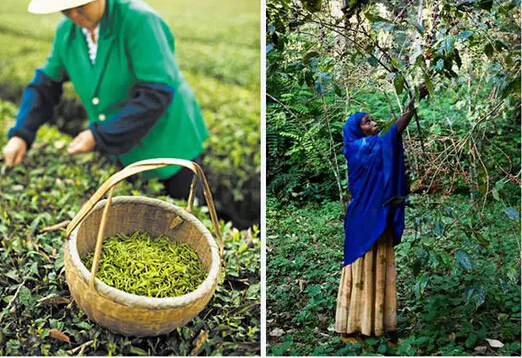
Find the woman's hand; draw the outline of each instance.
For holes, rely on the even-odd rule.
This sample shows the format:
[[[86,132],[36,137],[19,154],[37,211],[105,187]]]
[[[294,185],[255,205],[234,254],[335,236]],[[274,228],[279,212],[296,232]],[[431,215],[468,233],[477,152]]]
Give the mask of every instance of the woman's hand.
[[[396,121],[397,125],[397,129],[400,134],[408,125],[415,112],[415,97],[413,97],[410,102],[405,111]],[[425,83],[422,83],[419,87],[419,99],[421,100],[426,97],[429,93]]]
[[[75,137],[69,145],[67,149],[68,154],[85,153],[89,152],[93,150],[95,146],[95,140],[93,135],[90,129],[83,131]]]
[[[27,150],[27,144],[22,138],[14,136],[8,142],[4,148],[3,152],[5,163],[8,167],[17,165],[21,163],[25,154]]]

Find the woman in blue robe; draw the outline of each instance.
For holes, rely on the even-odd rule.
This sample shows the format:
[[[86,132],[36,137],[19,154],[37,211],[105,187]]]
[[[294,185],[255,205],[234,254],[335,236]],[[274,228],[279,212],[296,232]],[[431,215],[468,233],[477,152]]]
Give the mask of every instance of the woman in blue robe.
[[[407,193],[404,166],[404,154],[401,135],[415,113],[414,99],[412,99],[406,110],[385,133],[381,133],[375,121],[366,113],[358,112],[350,116],[343,127],[344,153],[347,160],[349,176],[349,190],[353,198],[347,208],[344,222],[345,236],[343,270],[338,294],[335,329],[344,338],[358,332],[367,336],[382,336],[386,331],[392,334],[397,330],[396,315],[396,278],[395,259],[393,246],[400,242],[404,227],[405,197]],[[426,87],[422,84],[420,94],[421,99],[427,95]]]

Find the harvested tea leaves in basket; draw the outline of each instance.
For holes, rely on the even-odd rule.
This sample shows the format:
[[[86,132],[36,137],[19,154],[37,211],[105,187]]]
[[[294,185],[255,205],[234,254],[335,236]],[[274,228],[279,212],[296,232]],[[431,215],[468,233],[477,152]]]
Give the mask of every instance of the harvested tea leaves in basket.
[[[185,243],[174,242],[164,235],[156,238],[151,238],[149,234],[139,231],[131,235],[121,233],[114,236],[104,238],[100,260],[96,277],[106,284],[123,291],[137,295],[161,298],[178,296],[192,292],[203,282],[207,275],[206,269],[197,254]],[[90,252],[82,260],[89,271],[92,266],[94,253]]]

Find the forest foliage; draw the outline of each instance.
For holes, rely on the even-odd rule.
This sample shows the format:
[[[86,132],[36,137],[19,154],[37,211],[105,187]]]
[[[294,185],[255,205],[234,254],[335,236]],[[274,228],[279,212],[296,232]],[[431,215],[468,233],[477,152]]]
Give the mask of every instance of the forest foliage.
[[[367,111],[380,120],[385,128],[398,117],[411,96],[418,95],[418,86],[425,81],[430,93],[429,101],[419,106],[418,115],[406,134],[405,139],[412,180],[444,182],[447,192],[477,190],[482,198],[496,197],[508,181],[517,184],[520,167],[520,48],[519,1],[490,2],[470,1],[459,3],[448,1],[426,2],[420,11],[417,2],[356,2],[339,17],[332,16],[329,5],[333,2],[303,2],[303,8],[288,1],[269,1],[267,5],[267,125],[268,189],[278,197],[307,200],[328,197],[346,202],[346,167],[341,148],[341,129],[347,116],[357,110]]]

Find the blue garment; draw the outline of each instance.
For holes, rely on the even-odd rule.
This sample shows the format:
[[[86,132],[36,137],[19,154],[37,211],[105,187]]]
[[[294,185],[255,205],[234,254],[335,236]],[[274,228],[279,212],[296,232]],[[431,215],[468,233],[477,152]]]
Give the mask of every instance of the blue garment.
[[[366,253],[383,233],[387,226],[392,226],[394,244],[399,244],[404,228],[406,187],[404,165],[404,154],[402,140],[395,124],[384,134],[366,137],[358,125],[366,113],[357,112],[348,118],[343,128],[344,145],[343,152],[347,160],[349,175],[349,188],[352,198],[348,206],[344,222],[345,235],[344,252],[344,266],[350,264]]]
[[[96,149],[111,155],[120,155],[126,153],[139,144],[141,140],[164,114],[173,99],[174,91],[172,87],[158,83],[140,82],[131,89],[132,99],[126,103],[122,103],[122,109],[102,124],[98,123],[91,123],[89,127],[93,134],[96,145]],[[62,94],[63,82],[69,80],[59,81],[54,80],[38,69],[33,79],[24,91],[15,126],[9,130],[8,137],[18,136],[26,142],[29,148],[35,138],[38,128],[52,116],[54,107],[58,104]]]
[[[59,102],[63,91],[62,82],[53,80],[47,76],[40,70],[36,70],[35,76],[32,81],[28,84],[23,93],[21,104],[17,116],[15,125],[8,131],[8,138],[15,136],[22,138],[26,143],[29,149],[34,140],[39,127],[51,118],[54,108]]]

